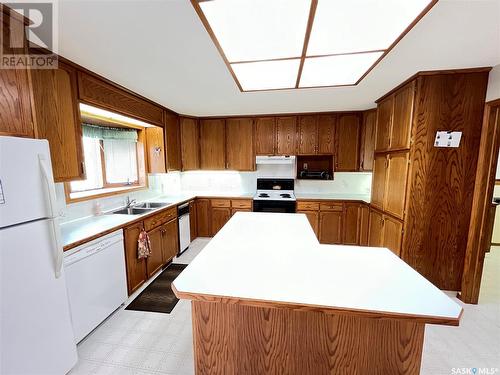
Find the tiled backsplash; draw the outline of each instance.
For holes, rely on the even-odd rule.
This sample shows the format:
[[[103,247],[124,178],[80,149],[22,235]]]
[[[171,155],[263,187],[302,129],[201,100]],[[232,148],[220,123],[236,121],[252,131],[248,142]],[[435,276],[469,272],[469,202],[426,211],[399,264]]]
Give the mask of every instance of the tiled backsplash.
[[[190,171],[188,172],[173,172],[166,174],[157,174],[149,175],[149,189],[70,204],[66,204],[63,183],[56,184],[56,190],[58,201],[58,206],[62,222],[67,222],[94,215],[97,210],[106,211],[123,206],[127,196],[138,201],[152,199],[160,195],[178,195],[184,193],[197,193],[238,194],[255,192],[256,186],[257,172],[217,171]],[[354,173],[338,172],[331,181],[296,180],[295,189],[297,193],[333,193],[370,194],[372,174],[368,172],[358,172]]]

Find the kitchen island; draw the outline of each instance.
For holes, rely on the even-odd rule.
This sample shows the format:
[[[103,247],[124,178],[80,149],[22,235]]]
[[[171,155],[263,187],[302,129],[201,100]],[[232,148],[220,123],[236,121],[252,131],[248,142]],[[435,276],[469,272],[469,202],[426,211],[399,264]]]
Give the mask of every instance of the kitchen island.
[[[420,369],[425,324],[459,325],[462,308],[387,249],[352,246],[320,245],[304,214],[248,213],[242,212],[235,215],[173,283],[173,290],[179,298],[192,300],[192,308],[195,367],[197,374],[418,374]]]

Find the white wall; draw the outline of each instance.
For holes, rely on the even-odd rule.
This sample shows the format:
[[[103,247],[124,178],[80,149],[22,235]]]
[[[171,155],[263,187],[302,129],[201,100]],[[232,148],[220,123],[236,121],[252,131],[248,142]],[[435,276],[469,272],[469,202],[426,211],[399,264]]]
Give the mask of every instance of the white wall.
[[[486,101],[492,101],[490,100],[500,99],[500,64],[498,65],[497,65],[490,71],[487,92]]]

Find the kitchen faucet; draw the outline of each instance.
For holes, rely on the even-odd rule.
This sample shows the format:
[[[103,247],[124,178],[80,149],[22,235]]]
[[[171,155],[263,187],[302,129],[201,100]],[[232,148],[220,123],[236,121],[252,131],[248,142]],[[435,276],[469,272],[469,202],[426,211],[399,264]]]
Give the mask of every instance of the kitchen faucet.
[[[126,198],[126,208],[129,208],[137,203],[136,199],[130,200],[130,198],[128,195]]]

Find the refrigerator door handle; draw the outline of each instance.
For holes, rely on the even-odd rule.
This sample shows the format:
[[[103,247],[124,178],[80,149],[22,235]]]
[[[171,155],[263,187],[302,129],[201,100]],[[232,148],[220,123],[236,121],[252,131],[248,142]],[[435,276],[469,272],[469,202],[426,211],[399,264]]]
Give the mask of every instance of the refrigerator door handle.
[[[57,209],[56,196],[54,183],[52,179],[48,164],[45,155],[39,153],[38,157],[41,171],[47,188],[51,215],[50,222],[53,234],[54,246],[55,277],[59,278],[61,275],[63,260],[63,249],[58,219],[55,214]]]

